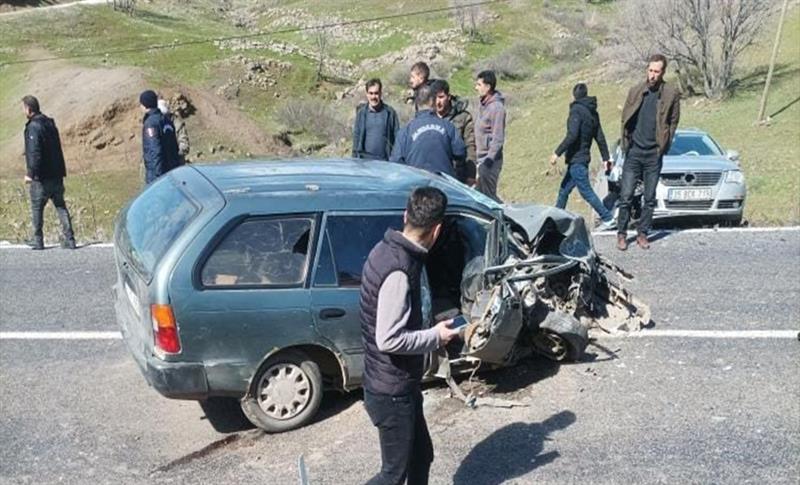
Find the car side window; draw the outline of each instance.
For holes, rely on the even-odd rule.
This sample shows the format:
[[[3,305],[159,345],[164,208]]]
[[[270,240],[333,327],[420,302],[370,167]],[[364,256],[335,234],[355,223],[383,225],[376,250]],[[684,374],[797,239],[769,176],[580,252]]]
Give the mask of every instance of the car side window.
[[[363,266],[371,250],[383,237],[387,229],[392,228],[398,230],[402,229],[402,214],[394,215],[353,215],[329,216],[326,225],[326,234],[330,241],[339,287],[360,287],[361,277]]]
[[[301,285],[305,279],[309,262],[310,245],[314,222],[313,218],[300,217],[280,219],[247,219],[228,233],[206,261],[201,272],[202,286],[209,287],[276,286],[284,287]]]

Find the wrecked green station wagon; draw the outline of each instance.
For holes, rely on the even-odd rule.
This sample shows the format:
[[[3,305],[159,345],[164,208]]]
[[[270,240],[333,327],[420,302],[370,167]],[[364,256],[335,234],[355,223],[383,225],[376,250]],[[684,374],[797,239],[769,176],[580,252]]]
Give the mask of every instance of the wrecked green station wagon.
[[[342,160],[288,161],[189,165],[173,170],[146,188],[119,213],[115,227],[115,310],[124,340],[149,384],[166,397],[201,401],[217,397],[236,398],[249,421],[269,432],[281,432],[312,421],[326,389],[349,391],[360,387],[364,365],[359,316],[359,289],[362,267],[369,252],[389,228],[401,229],[407,198],[414,187],[430,185],[443,190],[449,199],[443,233],[430,252],[426,267],[430,314],[433,321],[463,313],[469,320],[463,339],[428,359],[428,376],[445,378],[481,367],[511,366],[534,351],[556,360],[579,359],[587,344],[589,328],[637,329],[649,322],[649,309],[620,285],[628,275],[594,252],[591,236],[580,216],[548,206],[503,206],[449,177],[386,162]]]

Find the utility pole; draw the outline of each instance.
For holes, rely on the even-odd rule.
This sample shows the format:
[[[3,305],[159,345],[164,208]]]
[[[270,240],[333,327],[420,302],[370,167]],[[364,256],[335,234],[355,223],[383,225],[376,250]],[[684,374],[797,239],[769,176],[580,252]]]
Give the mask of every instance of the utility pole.
[[[788,6],[788,0],[784,0],[783,3],[779,22],[768,71],[757,120],[757,124],[763,124],[765,121],[765,114],[768,95],[775,64],[780,43],[783,25]]]

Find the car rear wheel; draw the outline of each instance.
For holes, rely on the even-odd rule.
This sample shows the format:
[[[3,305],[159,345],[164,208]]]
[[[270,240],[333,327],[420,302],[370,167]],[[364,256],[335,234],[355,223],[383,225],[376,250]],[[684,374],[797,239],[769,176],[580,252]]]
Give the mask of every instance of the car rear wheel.
[[[297,428],[308,423],[318,411],[323,393],[322,376],[318,365],[303,352],[291,350],[282,352],[271,357],[263,364],[253,379],[250,391],[242,401],[242,410],[252,423],[268,432],[277,433]]]

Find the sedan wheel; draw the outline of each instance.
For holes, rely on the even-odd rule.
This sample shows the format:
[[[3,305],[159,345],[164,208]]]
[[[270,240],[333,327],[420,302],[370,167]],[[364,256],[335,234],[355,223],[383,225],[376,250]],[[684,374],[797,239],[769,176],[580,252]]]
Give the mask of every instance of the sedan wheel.
[[[272,366],[264,373],[258,385],[258,403],[260,408],[273,419],[284,420],[293,418],[305,409],[310,401],[311,387],[308,376],[304,373],[300,367],[292,363],[280,363]]]
[[[261,367],[252,380],[251,391],[241,401],[242,410],[252,423],[268,432],[282,432],[302,426],[311,421],[319,408],[323,390],[321,373],[317,364],[301,351],[287,350],[270,357]]]

